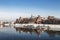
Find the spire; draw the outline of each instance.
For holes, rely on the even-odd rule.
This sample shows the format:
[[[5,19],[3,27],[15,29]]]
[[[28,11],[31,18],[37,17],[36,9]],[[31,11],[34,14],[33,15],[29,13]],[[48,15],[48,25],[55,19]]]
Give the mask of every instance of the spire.
[[[31,19],[33,17],[32,13],[31,15]]]
[[[34,17],[31,13],[31,18],[35,18]]]

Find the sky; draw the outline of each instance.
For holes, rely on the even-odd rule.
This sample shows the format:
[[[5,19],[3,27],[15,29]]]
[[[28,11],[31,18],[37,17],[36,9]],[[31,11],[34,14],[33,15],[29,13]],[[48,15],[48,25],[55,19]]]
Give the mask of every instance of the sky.
[[[30,17],[31,15],[35,16],[39,15],[43,17],[46,17],[50,15],[50,16],[54,16],[60,18],[60,0],[0,0],[0,20],[11,20],[21,17],[19,16],[24,17]]]

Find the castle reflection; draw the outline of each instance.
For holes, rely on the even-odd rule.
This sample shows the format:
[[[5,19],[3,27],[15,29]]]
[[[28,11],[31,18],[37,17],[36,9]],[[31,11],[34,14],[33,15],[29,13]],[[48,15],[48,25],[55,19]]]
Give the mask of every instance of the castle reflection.
[[[53,37],[60,36],[60,31],[55,31],[49,30],[51,31],[44,31],[50,36],[48,37]]]
[[[30,30],[22,29],[15,28],[17,32],[18,31],[20,33],[25,32],[26,33],[30,33],[32,36],[33,32],[37,34],[39,37],[41,34],[43,32],[40,30],[41,31],[37,30],[39,31],[34,30]],[[49,37],[53,37],[60,36],[60,32],[58,31],[53,31],[49,30],[51,31],[43,31],[44,33],[48,34]]]
[[[33,30],[29,29],[31,30],[27,29],[15,28],[17,32],[18,31],[20,33],[21,33],[23,32],[28,33],[32,35],[34,33],[36,33],[39,37],[42,32],[41,30]]]

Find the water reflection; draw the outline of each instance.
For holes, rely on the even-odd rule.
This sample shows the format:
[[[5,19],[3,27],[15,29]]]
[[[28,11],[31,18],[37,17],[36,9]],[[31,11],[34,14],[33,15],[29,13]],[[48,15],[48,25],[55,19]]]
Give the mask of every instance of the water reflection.
[[[60,36],[60,31],[55,31],[49,30],[51,31],[45,31],[49,36],[50,37],[56,37],[56,35]]]
[[[35,31],[31,30],[23,30],[15,28],[17,32],[18,31],[20,33],[24,32],[27,33],[31,33],[29,34],[33,35],[33,32],[37,34],[37,36],[41,39],[60,39],[60,32],[58,31],[51,31],[53,30],[47,31],[42,31],[44,32],[40,31],[37,31],[33,30]]]
[[[25,29],[15,28],[13,28],[9,26],[10,27],[6,27],[0,28],[0,40],[60,40],[60,31],[55,31],[49,30],[51,31],[46,31],[36,30],[38,31],[34,30],[31,30],[27,29],[29,30]]]
[[[30,30],[25,29],[15,28],[17,32],[18,31],[20,33],[24,32],[27,33],[28,33],[32,35],[34,33],[36,33],[39,37],[42,31]]]

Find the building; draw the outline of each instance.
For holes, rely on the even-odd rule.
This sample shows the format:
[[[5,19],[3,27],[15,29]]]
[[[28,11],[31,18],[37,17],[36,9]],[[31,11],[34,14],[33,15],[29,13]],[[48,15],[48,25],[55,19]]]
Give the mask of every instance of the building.
[[[42,19],[39,14],[37,18],[36,17],[36,22],[37,24],[41,24],[42,20]]]

